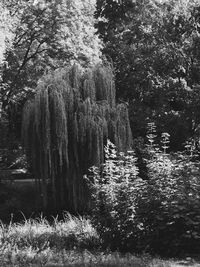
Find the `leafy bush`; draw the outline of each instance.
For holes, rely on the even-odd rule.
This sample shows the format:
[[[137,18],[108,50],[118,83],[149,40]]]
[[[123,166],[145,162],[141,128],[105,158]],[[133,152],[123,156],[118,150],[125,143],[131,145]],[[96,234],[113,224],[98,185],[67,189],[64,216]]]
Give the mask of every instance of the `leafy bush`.
[[[199,252],[200,238],[200,231],[199,227],[200,219],[200,181],[199,179],[200,165],[199,161],[193,159],[184,152],[178,154],[168,155],[158,150],[157,152],[154,150],[151,158],[147,161],[148,173],[149,176],[148,185],[143,192],[139,207],[140,216],[144,219],[143,223],[146,246],[152,251],[163,254],[174,254],[188,252]]]
[[[97,228],[99,234],[102,239],[105,246],[109,246],[112,249],[116,249],[129,251],[133,250],[142,251],[147,251],[153,253],[176,255],[179,253],[191,252],[198,253],[200,245],[200,181],[199,177],[200,169],[200,162],[196,159],[191,146],[189,146],[189,151],[173,154],[167,154],[167,150],[170,136],[166,133],[162,134],[161,141],[161,149],[155,142],[156,136],[154,125],[150,125],[150,132],[147,136],[150,144],[146,145],[144,156],[146,155],[147,180],[144,180],[139,177],[139,171],[137,165],[137,159],[132,150],[125,153],[118,153],[114,145],[109,142],[105,149],[106,159],[105,164],[99,168],[94,167],[90,169],[92,177],[88,177],[92,191],[92,196],[94,203],[93,223]]]
[[[136,158],[132,150],[125,153],[122,152],[118,153],[114,145],[109,140],[105,149],[105,154],[106,160],[102,170],[93,166],[90,170],[92,178],[89,179],[92,192],[92,198],[94,202],[93,213],[93,222],[104,244],[108,244],[111,249],[129,250],[133,246],[138,234],[141,230],[140,225],[136,217],[137,213],[137,200],[140,199],[141,189],[145,184],[143,180],[138,177],[138,169],[136,165]]]

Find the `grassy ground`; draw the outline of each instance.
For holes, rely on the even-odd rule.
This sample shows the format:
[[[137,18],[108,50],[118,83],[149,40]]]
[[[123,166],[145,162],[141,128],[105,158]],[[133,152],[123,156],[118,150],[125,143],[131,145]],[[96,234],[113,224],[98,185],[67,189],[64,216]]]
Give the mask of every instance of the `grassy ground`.
[[[123,255],[116,253],[102,252],[100,248],[100,242],[97,234],[94,228],[91,226],[90,221],[84,218],[76,218],[67,214],[62,222],[56,219],[51,224],[42,218],[37,220],[27,220],[23,223],[11,223],[8,225],[1,224],[0,229],[0,267],[22,266],[26,267],[30,266],[34,267],[39,266],[53,267],[80,266],[97,266],[101,267],[106,266],[115,267],[124,267],[128,266],[139,267],[171,267],[192,266],[196,267],[200,265],[194,262],[190,259],[181,262],[175,261],[163,261],[160,259],[153,259],[149,256],[136,256],[129,254]]]

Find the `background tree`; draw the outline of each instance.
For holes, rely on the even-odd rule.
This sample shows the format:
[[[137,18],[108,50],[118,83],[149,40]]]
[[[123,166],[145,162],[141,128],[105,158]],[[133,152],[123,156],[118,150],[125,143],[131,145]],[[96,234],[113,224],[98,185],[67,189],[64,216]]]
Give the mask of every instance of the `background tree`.
[[[101,37],[105,43],[104,53],[107,57],[112,59],[116,72],[116,79],[117,97],[129,101],[131,125],[133,130],[133,135],[136,137],[145,135],[145,125],[148,120],[153,120],[157,121],[159,133],[166,130],[171,133],[172,145],[172,149],[180,149],[182,144],[188,137],[193,135],[199,125],[198,116],[198,103],[193,99],[199,99],[198,80],[198,69],[199,63],[196,47],[199,41],[199,5],[197,1],[187,1],[187,3],[179,1],[158,1],[154,0],[134,1],[121,1],[107,0],[103,1],[98,1],[96,16],[101,18],[97,25],[98,30]]]
[[[7,48],[5,55],[6,64],[2,65],[2,81],[1,86],[3,92],[2,97],[3,108],[8,115],[10,123],[10,129],[16,128],[16,122],[19,122],[18,130],[20,129],[21,113],[21,108],[29,95],[32,95],[39,79],[44,73],[62,66],[68,65],[75,61],[87,66],[100,60],[100,54],[101,42],[95,34],[93,13],[95,9],[95,0],[86,0],[82,1],[80,6],[79,1],[63,0],[57,0],[51,1],[45,0],[35,1],[31,0],[27,1],[22,0],[20,1],[4,1],[4,7],[8,9],[12,18],[14,18],[16,21],[13,33],[14,36],[12,46]],[[17,113],[16,107],[19,111]]]

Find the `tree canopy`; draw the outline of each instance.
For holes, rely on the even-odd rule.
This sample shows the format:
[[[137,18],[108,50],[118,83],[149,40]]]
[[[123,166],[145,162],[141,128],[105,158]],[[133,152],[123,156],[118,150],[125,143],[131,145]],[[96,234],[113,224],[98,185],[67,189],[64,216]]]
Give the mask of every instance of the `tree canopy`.
[[[198,102],[199,96],[199,55],[198,51],[199,41],[199,5],[198,1],[158,1],[154,0],[132,1],[116,1],[110,0],[102,1],[98,0],[96,16],[100,18],[97,28],[100,35],[105,44],[103,52],[107,57],[112,59],[116,73],[116,77],[117,97],[129,101],[130,105],[131,122],[134,136],[144,136],[146,124],[148,120],[154,120],[159,124],[159,129],[163,128],[167,129],[170,133],[176,149],[180,148],[180,144],[189,136],[193,135],[199,124]],[[180,131],[183,132],[180,139]],[[175,124],[177,126],[174,131]]]
[[[15,105],[23,105],[24,101],[30,94],[34,93],[34,90],[40,77],[47,72],[63,66],[72,64],[78,62],[85,66],[93,65],[100,61],[101,54],[100,50],[102,45],[94,27],[95,20],[93,14],[95,10],[95,0],[89,0],[80,1],[62,0],[53,0],[55,1],[42,0],[38,1],[32,0],[27,1],[23,0],[19,1],[4,1],[2,7],[9,12],[9,15],[14,22],[8,31],[12,33],[13,38],[10,46],[7,46],[4,55],[4,64],[2,64],[1,99],[3,109],[9,114]],[[17,113],[15,108],[13,114]],[[12,119],[15,123],[16,118]]]

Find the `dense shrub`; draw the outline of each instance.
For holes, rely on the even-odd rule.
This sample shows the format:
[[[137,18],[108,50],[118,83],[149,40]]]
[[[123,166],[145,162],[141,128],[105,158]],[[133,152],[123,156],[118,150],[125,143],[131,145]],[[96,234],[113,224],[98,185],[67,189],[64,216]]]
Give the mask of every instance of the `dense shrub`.
[[[183,153],[173,155],[165,155],[160,152],[158,153],[154,153],[153,158],[148,162],[149,176],[148,185],[142,195],[142,199],[140,201],[139,211],[142,215],[140,217],[144,218],[145,240],[146,244],[151,250],[166,254],[190,252],[198,252],[200,241],[200,232],[199,228],[200,218],[200,186],[199,173],[200,165],[198,161],[192,161],[188,155]]]
[[[127,152],[127,154],[117,152],[114,146],[109,142],[105,150],[106,154],[106,161],[102,168],[91,168],[92,178],[90,178],[90,184],[93,191],[92,195],[94,203],[94,210],[93,221],[105,245],[109,245],[111,249],[146,251],[153,253],[176,255],[182,253],[190,252],[198,253],[200,245],[200,181],[199,177],[200,169],[200,162],[196,159],[191,146],[187,146],[190,150],[175,154],[167,154],[169,138],[168,134],[164,133],[161,139],[162,150],[155,142],[156,136],[152,127],[152,133],[148,134],[149,144],[146,146],[144,155],[146,156],[147,179],[144,180],[139,177],[139,172],[137,166],[137,159],[132,151]]]
[[[102,170],[93,166],[90,170],[92,178],[89,179],[92,192],[92,197],[94,202],[93,213],[93,222],[97,230],[105,245],[109,245],[110,249],[130,250],[129,249],[135,246],[135,242],[140,231],[140,222],[136,219],[137,211],[137,200],[141,198],[141,189],[146,183],[140,178],[138,176],[138,169],[136,165],[136,158],[132,150],[125,153],[117,153],[115,146],[109,141],[105,149],[106,160]]]

